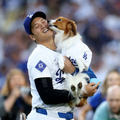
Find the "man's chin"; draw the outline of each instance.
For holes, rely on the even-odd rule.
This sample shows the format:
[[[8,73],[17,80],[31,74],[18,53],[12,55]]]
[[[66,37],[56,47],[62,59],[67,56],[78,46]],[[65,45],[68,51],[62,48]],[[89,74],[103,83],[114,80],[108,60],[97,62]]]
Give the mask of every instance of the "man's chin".
[[[112,110],[112,113],[115,114],[120,114],[120,110]]]

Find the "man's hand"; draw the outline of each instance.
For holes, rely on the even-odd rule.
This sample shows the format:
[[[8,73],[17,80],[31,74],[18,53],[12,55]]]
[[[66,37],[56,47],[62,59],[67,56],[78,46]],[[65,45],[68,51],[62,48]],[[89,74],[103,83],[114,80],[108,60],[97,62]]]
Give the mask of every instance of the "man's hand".
[[[63,69],[64,72],[72,74],[75,70],[75,67],[71,62],[66,56],[64,56],[65,60],[64,62],[65,66]]]
[[[101,82],[98,82],[96,85],[93,81],[92,83],[88,84],[85,86],[85,90],[83,91],[82,92],[82,96],[86,97],[93,96],[97,90],[97,88]],[[64,62],[65,66],[63,69],[64,72],[72,74],[75,70],[75,67],[71,62],[66,56],[64,56],[65,60]]]
[[[96,85],[93,81],[92,83],[86,85],[85,87],[85,91],[82,91],[82,95],[85,97],[93,96],[97,90],[97,88],[101,82],[98,82]]]

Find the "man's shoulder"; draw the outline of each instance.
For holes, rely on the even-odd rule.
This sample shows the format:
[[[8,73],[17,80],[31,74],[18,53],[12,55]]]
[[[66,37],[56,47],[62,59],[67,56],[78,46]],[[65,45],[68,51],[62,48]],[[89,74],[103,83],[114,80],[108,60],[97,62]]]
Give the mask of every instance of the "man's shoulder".
[[[37,59],[38,57],[43,55],[42,52],[43,50],[39,47],[37,46],[32,52],[29,57],[28,60],[29,61],[33,60],[32,61],[34,60],[32,59]]]
[[[33,50],[28,59],[27,67],[28,66],[35,65],[40,61],[46,62],[46,61],[48,57],[48,52],[46,48],[45,50],[45,47],[40,46],[42,45],[37,45],[37,47]]]
[[[100,110],[104,112],[105,110],[107,112],[109,108],[108,102],[106,101],[103,102],[103,104],[102,102],[98,108]]]
[[[106,101],[102,103],[101,103],[97,109],[96,110],[94,115],[93,120],[108,120],[109,113],[108,102]]]

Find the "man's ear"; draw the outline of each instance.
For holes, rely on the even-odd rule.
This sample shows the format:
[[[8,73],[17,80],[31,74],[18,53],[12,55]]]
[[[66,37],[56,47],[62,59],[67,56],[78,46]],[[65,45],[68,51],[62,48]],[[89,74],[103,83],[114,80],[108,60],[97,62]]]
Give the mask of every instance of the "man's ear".
[[[34,35],[30,34],[29,36],[34,42],[35,40],[35,39]]]

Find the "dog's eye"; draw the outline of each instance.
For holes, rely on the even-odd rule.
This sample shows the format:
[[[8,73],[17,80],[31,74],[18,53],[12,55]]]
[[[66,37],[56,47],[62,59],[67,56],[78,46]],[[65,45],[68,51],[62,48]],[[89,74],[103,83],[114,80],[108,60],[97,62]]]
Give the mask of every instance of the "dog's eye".
[[[58,19],[58,21],[61,21],[61,19]]]

